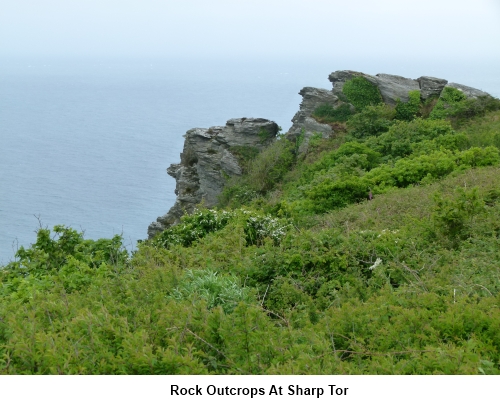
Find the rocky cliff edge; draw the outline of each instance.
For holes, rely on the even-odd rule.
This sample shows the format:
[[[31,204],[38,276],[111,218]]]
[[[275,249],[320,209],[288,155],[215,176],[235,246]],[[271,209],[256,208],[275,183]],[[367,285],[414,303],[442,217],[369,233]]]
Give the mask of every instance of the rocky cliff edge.
[[[171,165],[167,170],[168,174],[176,179],[176,202],[170,210],[151,224],[148,229],[149,238],[169,227],[178,223],[182,215],[193,212],[196,206],[212,207],[217,204],[218,198],[228,177],[242,175],[242,168],[235,152],[238,147],[255,148],[259,151],[275,140],[279,126],[272,121],[260,118],[240,118],[228,120],[225,126],[215,126],[207,129],[195,128],[190,130],[184,135],[185,141],[180,163]],[[333,86],[332,90],[305,87],[298,93],[303,97],[299,110],[292,119],[292,125],[287,134],[288,139],[294,140],[299,136],[304,136],[299,151],[306,149],[310,137],[319,134],[327,139],[335,134],[331,125],[318,122],[313,117],[313,112],[320,106],[326,104],[336,108],[347,102],[342,90],[345,83],[357,76],[362,76],[378,88],[383,101],[390,105],[396,105],[397,101],[408,102],[408,92],[419,89],[422,102],[430,98],[439,97],[445,87],[451,87],[461,90],[469,99],[490,95],[477,89],[438,78],[423,75],[417,79],[411,79],[396,75],[384,74],[371,75],[349,70],[340,70],[330,74],[329,79]]]
[[[275,122],[260,118],[240,118],[228,120],[225,126],[215,126],[207,129],[195,128],[190,130],[184,135],[185,141],[180,163],[170,165],[166,172],[176,180],[175,193],[177,197],[173,207],[165,214],[149,225],[148,230],[149,238],[169,227],[178,223],[183,213],[192,213],[197,205],[202,204],[206,207],[211,207],[217,204],[219,196],[228,177],[242,174],[241,164],[238,160],[236,151],[240,148],[254,148],[259,151],[276,139],[279,127]]]

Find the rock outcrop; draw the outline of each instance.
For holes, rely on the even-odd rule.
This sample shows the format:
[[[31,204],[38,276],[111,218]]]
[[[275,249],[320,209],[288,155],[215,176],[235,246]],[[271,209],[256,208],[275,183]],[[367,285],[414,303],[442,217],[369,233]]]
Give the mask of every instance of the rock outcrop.
[[[228,120],[225,126],[215,126],[207,129],[195,128],[190,130],[184,135],[185,141],[180,163],[171,165],[167,170],[168,174],[176,179],[176,187],[175,191],[177,198],[175,203],[168,213],[158,218],[156,222],[151,223],[148,229],[149,238],[178,222],[184,213],[191,213],[197,205],[201,203],[208,208],[217,204],[218,198],[228,177],[242,175],[242,169],[237,157],[233,152],[238,148],[255,148],[261,150],[275,140],[279,128],[275,122],[259,118],[241,118]]]
[[[242,175],[242,168],[235,153],[235,148],[244,147],[262,149],[276,138],[278,127],[276,123],[265,119],[242,118],[228,120],[225,126],[217,126],[206,129],[195,128],[190,130],[184,135],[185,141],[180,163],[171,165],[167,170],[168,174],[176,179],[176,201],[173,207],[149,226],[148,233],[150,238],[159,232],[178,222],[184,213],[190,213],[201,203],[208,208],[215,205],[228,177]],[[288,139],[294,141],[300,136],[304,136],[298,152],[304,151],[307,147],[310,137],[318,134],[325,138],[334,136],[334,126],[318,122],[313,117],[313,112],[320,106],[327,104],[335,109],[346,103],[354,110],[342,90],[345,83],[357,76],[362,76],[379,89],[383,101],[390,105],[396,105],[397,101],[408,102],[408,92],[419,89],[422,102],[439,97],[445,87],[453,87],[460,90],[470,99],[490,95],[477,89],[428,76],[421,76],[417,80],[395,75],[383,74],[370,75],[350,70],[343,70],[330,73],[329,78],[333,85],[332,90],[304,87],[299,93],[303,97],[299,110],[292,119],[292,125],[287,134]]]
[[[317,122],[312,116],[313,113],[316,108],[323,104],[330,104],[336,108],[342,103],[339,99],[333,92],[329,90],[310,87],[305,87],[298,93],[303,97],[299,110],[292,119],[293,126],[289,130],[287,135],[289,139],[295,140],[299,135],[304,135],[306,142],[314,133],[319,133],[323,134],[323,137],[329,137],[334,133],[330,125]]]
[[[292,126],[286,135],[289,139],[294,140],[301,135],[305,136],[300,150],[307,148],[307,144],[310,137],[315,134],[320,134],[324,137],[331,137],[334,133],[334,129],[330,125],[319,122],[312,117],[314,110],[324,104],[330,104],[334,109],[347,102],[342,90],[345,83],[357,76],[362,76],[378,88],[384,103],[395,106],[398,100],[405,102],[409,100],[408,93],[413,90],[419,90],[421,94],[421,100],[424,102],[431,98],[438,97],[445,87],[453,87],[463,91],[467,97],[487,96],[489,94],[470,87],[454,83],[449,84],[447,80],[428,76],[422,76],[417,79],[411,79],[396,75],[384,74],[369,75],[364,73],[348,70],[342,70],[331,73],[328,78],[333,85],[332,90],[309,87],[305,87],[298,93],[303,97],[299,110],[292,119]]]

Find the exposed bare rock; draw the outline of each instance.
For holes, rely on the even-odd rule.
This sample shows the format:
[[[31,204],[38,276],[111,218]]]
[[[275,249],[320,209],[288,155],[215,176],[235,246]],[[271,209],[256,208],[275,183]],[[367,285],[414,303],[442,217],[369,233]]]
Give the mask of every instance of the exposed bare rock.
[[[289,139],[294,140],[303,133],[304,137],[304,141],[301,147],[306,147],[310,137],[315,134],[321,134],[325,138],[329,137],[334,133],[330,125],[319,123],[311,116],[316,108],[324,104],[329,104],[336,107],[342,103],[330,90],[308,87],[304,87],[299,93],[303,97],[299,110],[292,119],[293,126],[289,129],[287,136]]]
[[[439,97],[443,89],[448,82],[446,80],[428,76],[423,76],[417,79],[420,86],[421,95],[421,99],[424,101],[430,98]]]
[[[404,102],[408,101],[408,92],[412,90],[419,90],[420,88],[418,81],[411,79],[405,78],[401,76],[385,74],[378,74],[374,76],[359,72],[347,70],[333,72],[328,76],[333,85],[333,93],[337,95],[342,92],[343,86],[345,82],[357,76],[363,77],[379,88],[383,101],[388,104],[395,105],[397,98]]]
[[[159,232],[178,222],[184,213],[190,213],[201,203],[208,208],[215,205],[228,177],[242,175],[242,170],[234,149],[244,147],[261,149],[275,140],[278,129],[277,123],[264,119],[241,118],[228,120],[225,126],[215,126],[207,129],[193,128],[184,135],[185,141],[180,163],[171,165],[167,170],[168,174],[176,179],[176,201],[173,207],[149,226],[148,233],[150,238]],[[362,76],[379,89],[383,101],[390,105],[396,105],[397,101],[408,102],[408,93],[413,90],[420,90],[422,101],[440,96],[445,87],[451,87],[461,90],[469,99],[490,95],[483,91],[430,76],[422,76],[415,80],[395,75],[383,74],[371,75],[349,70],[340,70],[330,74],[329,79],[333,86],[333,90],[305,87],[298,93],[303,97],[299,110],[292,119],[293,124],[287,134],[287,138],[294,141],[303,134],[303,140],[299,149],[299,153],[307,150],[310,137],[319,133],[324,139],[334,135],[332,126],[318,122],[313,116],[313,112],[323,104],[328,104],[335,109],[345,104],[354,109],[343,93],[343,87],[346,82],[357,76]]]
[[[439,96],[445,86],[452,87],[459,89],[469,98],[476,98],[482,96],[488,96],[489,94],[477,89],[455,83],[448,83],[448,80],[427,76],[422,76],[416,80],[407,78],[401,76],[385,74],[378,74],[374,76],[359,72],[348,70],[334,71],[329,75],[329,79],[333,86],[332,92],[340,97],[345,82],[357,76],[361,76],[365,78],[379,89],[384,102],[391,105],[395,105],[398,99],[403,102],[407,102],[409,91],[416,90],[420,90],[421,94],[421,100],[425,101],[430,98]]]
[[[448,83],[446,87],[452,87],[457,89],[463,92],[467,97],[468,98],[477,98],[483,96],[490,96],[490,94],[480,90],[467,86],[455,83]]]
[[[247,147],[261,150],[275,140],[278,129],[277,124],[269,120],[258,118],[241,118],[228,120],[225,126],[215,126],[207,129],[195,128],[187,131],[180,163],[171,165],[167,170],[168,174],[176,179],[176,185],[175,192],[177,196],[176,202],[170,210],[151,224],[148,229],[148,235],[151,239],[155,234],[179,222],[180,218],[185,213],[191,213],[198,204],[202,203],[207,207],[211,207],[217,204],[219,196],[224,186],[227,177],[242,175],[242,170],[237,158],[231,151],[233,147]]]
[[[396,102],[399,98],[402,102],[406,102],[409,100],[408,93],[413,90],[420,90],[420,86],[417,80],[410,79],[395,75],[383,74],[376,74],[376,84],[380,91],[384,102],[390,105],[396,105]]]

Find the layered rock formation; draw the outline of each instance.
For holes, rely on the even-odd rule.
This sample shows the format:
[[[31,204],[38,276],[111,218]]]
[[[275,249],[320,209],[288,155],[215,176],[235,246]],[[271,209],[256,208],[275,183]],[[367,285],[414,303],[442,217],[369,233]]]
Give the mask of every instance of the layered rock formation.
[[[387,104],[395,106],[398,99],[403,102],[408,102],[408,91],[417,90],[421,91],[421,99],[424,103],[428,98],[438,97],[445,87],[453,87],[463,91],[467,97],[487,96],[489,94],[474,88],[455,83],[450,83],[446,80],[423,75],[417,79],[412,79],[390,74],[378,74],[374,76],[359,72],[348,70],[342,70],[331,73],[328,78],[333,85],[333,90],[320,89],[311,87],[304,87],[299,93],[303,97],[299,110],[292,119],[293,124],[287,135],[289,139],[294,140],[300,135],[304,135],[302,150],[306,148],[309,138],[315,134],[320,134],[324,137],[329,137],[334,134],[334,130],[330,125],[320,123],[312,117],[314,110],[324,104],[328,104],[336,108],[346,101],[342,91],[345,82],[357,76],[362,76],[379,89],[382,99]]]
[[[207,129],[195,128],[187,131],[180,163],[171,165],[167,170],[168,174],[176,179],[176,187],[175,191],[177,198],[173,207],[164,215],[151,224],[148,229],[148,235],[151,239],[155,234],[179,222],[181,216],[185,213],[191,213],[197,205],[201,203],[208,208],[217,204],[219,196],[228,177],[242,174],[242,169],[234,151],[240,148],[254,148],[261,150],[270,143],[274,141],[278,132],[278,125],[272,121],[259,118],[241,118],[228,120],[225,126],[215,126]]]
[[[287,134],[288,138],[294,140],[299,136],[303,135],[305,139],[305,143],[302,145],[306,145],[309,138],[316,133],[321,133],[323,137],[329,137],[333,134],[333,130],[330,125],[317,122],[312,116],[313,113],[316,108],[324,104],[330,104],[335,108],[342,104],[338,96],[329,90],[310,87],[305,87],[298,93],[303,97],[299,110],[292,119],[293,124]]]

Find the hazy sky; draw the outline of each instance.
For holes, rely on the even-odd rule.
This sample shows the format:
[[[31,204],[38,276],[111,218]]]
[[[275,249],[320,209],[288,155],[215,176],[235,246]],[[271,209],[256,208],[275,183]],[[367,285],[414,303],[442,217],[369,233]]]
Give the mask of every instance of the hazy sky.
[[[485,58],[500,56],[500,0],[423,0],[413,1],[391,0],[131,0],[0,0],[0,56],[145,56],[149,57],[214,55],[219,56],[310,56],[322,54],[413,57],[438,55],[453,57],[460,56]]]

